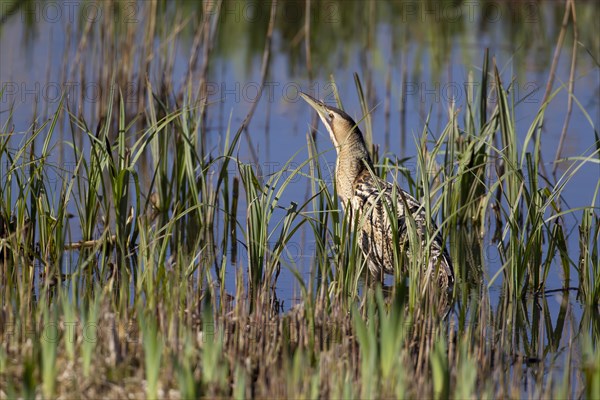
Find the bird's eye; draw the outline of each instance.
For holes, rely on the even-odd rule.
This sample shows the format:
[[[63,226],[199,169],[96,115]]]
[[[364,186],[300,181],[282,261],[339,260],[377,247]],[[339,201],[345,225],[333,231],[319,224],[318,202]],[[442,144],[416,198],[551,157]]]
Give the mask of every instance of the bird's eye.
[[[331,112],[328,114],[330,119],[332,120],[334,117],[334,113]]]

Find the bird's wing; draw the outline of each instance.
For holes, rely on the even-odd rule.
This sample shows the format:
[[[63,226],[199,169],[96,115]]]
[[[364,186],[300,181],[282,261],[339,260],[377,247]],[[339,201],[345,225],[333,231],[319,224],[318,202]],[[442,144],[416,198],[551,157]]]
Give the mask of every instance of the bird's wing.
[[[424,246],[427,235],[427,216],[423,206],[412,196],[395,185],[376,177],[369,171],[365,169],[357,178],[354,183],[354,195],[351,200],[351,206],[354,216],[358,213],[358,221],[361,233],[361,245],[364,253],[375,262],[379,262],[387,269],[392,268],[391,264],[393,247],[392,241],[393,235],[389,215],[395,209],[398,231],[398,239],[401,244],[408,240],[407,231],[406,209],[415,221],[417,232]],[[442,234],[438,232],[430,247],[430,254],[432,265],[437,264],[439,259],[442,269],[453,278],[453,270],[450,258],[444,246]],[[438,229],[434,222],[430,221],[429,228],[434,230]]]

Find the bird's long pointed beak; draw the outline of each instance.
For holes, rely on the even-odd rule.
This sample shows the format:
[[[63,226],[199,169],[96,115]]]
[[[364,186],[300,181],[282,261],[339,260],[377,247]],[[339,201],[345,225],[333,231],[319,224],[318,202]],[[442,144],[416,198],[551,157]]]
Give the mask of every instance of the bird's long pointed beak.
[[[324,118],[327,114],[327,110],[326,105],[322,102],[303,92],[299,92],[300,96],[318,113],[321,118]]]

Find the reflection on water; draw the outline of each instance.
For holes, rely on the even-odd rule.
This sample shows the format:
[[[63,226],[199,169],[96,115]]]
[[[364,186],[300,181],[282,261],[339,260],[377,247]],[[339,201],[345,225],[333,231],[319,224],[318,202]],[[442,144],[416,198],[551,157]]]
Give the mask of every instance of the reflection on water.
[[[505,84],[511,84],[518,135],[522,142],[542,102],[564,11],[562,2],[520,2],[370,1],[281,2],[277,8],[270,54],[265,54],[271,9],[269,3],[238,1],[210,2],[86,2],[80,4],[30,1],[3,2],[0,11],[0,80],[3,85],[0,120],[15,128],[9,146],[17,152],[29,130],[52,116],[62,100],[70,113],[88,122],[87,130],[94,132],[108,113],[110,88],[121,91],[127,117],[140,132],[149,123],[145,114],[149,101],[161,102],[167,109],[186,106],[197,108],[200,154],[208,159],[223,148],[227,126],[239,127],[256,100],[254,115],[243,136],[237,158],[254,164],[262,180],[278,172],[295,155],[290,171],[308,157],[306,137],[312,117],[308,109],[297,96],[299,89],[334,103],[336,88],[347,112],[360,121],[361,114],[353,74],[359,74],[371,112],[373,139],[382,154],[404,159],[403,167],[415,174],[415,143],[429,117],[429,136],[437,138],[448,120],[449,106],[464,107],[469,96],[478,91],[479,73],[486,47],[495,60]],[[482,283],[492,282],[486,323],[512,353],[497,356],[514,358],[514,364],[528,368],[533,378],[544,371],[543,364],[564,363],[564,351],[582,328],[599,335],[598,311],[581,308],[574,291],[557,292],[545,297],[525,297],[521,303],[511,303],[500,289],[502,262],[494,235],[503,228],[486,220],[487,232],[463,231],[456,235],[457,261],[466,289],[455,313],[460,325],[477,316]],[[579,28],[574,91],[578,101],[570,120],[563,155],[572,156],[588,153],[593,143],[592,127],[600,124],[598,66],[600,38],[597,34],[598,6],[592,1],[576,3]],[[289,308],[299,293],[292,269],[309,282],[317,247],[310,230],[299,231],[286,247],[276,291]],[[567,90],[560,91],[549,105],[541,134],[542,162],[551,170],[566,114]],[[70,141],[84,153],[90,149],[86,137],[54,136],[50,144],[56,168],[47,171],[48,182],[58,194],[65,178],[69,178],[78,163],[64,141]],[[589,206],[598,176],[597,168],[586,166],[573,178],[563,193],[569,208]],[[282,207],[304,202],[309,192],[308,166],[278,199]],[[321,127],[316,135],[325,182],[331,187],[336,154]],[[249,258],[247,246],[228,245],[227,250],[205,249],[202,257],[244,265]],[[145,153],[140,159],[140,186],[149,188],[154,178]],[[569,81],[570,62],[563,56],[557,65],[555,88]],[[554,260],[547,289],[560,288],[563,283],[561,262]],[[77,220],[70,220],[69,239],[74,242],[84,236]],[[574,37],[568,30],[563,51],[570,54]],[[243,222],[247,203],[241,195],[238,219]],[[235,271],[224,281],[228,291],[234,291]],[[60,132],[70,132],[67,118],[59,119]],[[577,253],[577,235],[568,238],[569,248]],[[490,83],[488,110],[497,103]],[[578,220],[568,215],[564,222],[576,230]],[[233,228],[243,238],[244,224]],[[237,167],[231,165],[230,175],[238,175]],[[227,228],[218,224],[215,232],[225,232]],[[566,170],[567,163],[559,165],[559,173]],[[177,162],[167,154],[168,164]],[[276,210],[282,217],[287,210]]]

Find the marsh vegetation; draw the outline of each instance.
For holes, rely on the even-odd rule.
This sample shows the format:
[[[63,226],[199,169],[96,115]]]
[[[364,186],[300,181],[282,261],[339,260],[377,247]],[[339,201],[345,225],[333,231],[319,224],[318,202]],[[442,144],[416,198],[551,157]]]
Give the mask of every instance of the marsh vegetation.
[[[47,2],[6,3],[0,22],[2,44],[15,26],[23,32],[22,46],[37,49],[49,30],[62,39],[60,49],[32,55],[34,61],[50,59],[45,70],[23,79],[17,68],[2,72],[0,134],[0,398],[100,397],[195,398],[199,397],[462,398],[600,398],[600,216],[600,136],[598,132],[598,7],[592,2],[493,3],[430,2],[427,6],[404,2],[275,2],[266,4],[233,1],[179,2],[84,2],[57,21],[49,21]],[[371,150],[377,175],[396,182],[420,200],[442,231],[455,265],[456,282],[448,312],[442,312],[417,275],[388,277],[384,287],[367,274],[352,222],[341,210],[331,175],[334,152],[313,114],[292,94],[299,86],[356,114]],[[459,85],[464,96],[431,101],[418,82],[436,82],[459,63],[467,69]],[[538,79],[525,80],[531,62]],[[479,32],[487,43],[470,42]],[[103,17],[89,17],[94,6]],[[421,270],[416,259],[410,271]]]

